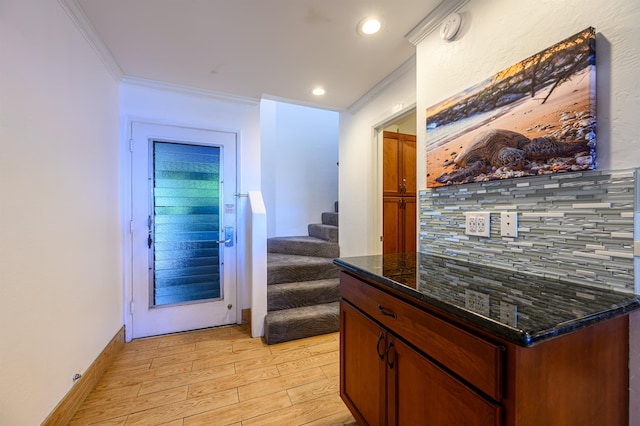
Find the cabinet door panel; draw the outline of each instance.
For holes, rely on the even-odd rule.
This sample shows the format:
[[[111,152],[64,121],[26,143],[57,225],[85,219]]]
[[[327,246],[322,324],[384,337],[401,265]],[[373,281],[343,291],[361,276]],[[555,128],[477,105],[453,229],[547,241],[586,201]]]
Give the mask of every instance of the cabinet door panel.
[[[402,252],[402,235],[400,226],[401,222],[401,215],[404,211],[400,208],[402,199],[398,197],[383,197],[383,253],[385,254]]]
[[[388,196],[401,195],[401,164],[399,142],[396,134],[389,138],[386,133],[383,139],[383,195]]]
[[[345,302],[340,301],[340,332],[341,348],[340,359],[341,381],[340,388],[341,396],[360,424],[376,425],[384,424],[385,412],[385,367],[384,360],[379,357],[379,353],[384,354],[386,342],[386,333],[376,324]]]
[[[416,196],[416,180],[417,176],[416,169],[416,140],[415,136],[407,135],[403,135],[402,144],[402,153],[401,157],[402,167],[402,176],[404,187],[404,196]]]
[[[388,336],[393,344],[389,357],[394,367],[387,370],[389,387],[389,404],[395,406],[395,416],[389,419],[388,425],[419,425],[442,426],[455,425],[476,426],[499,426],[501,422],[501,410],[499,405],[484,398],[439,368],[423,356],[392,336]],[[393,415],[393,410],[388,411]]]

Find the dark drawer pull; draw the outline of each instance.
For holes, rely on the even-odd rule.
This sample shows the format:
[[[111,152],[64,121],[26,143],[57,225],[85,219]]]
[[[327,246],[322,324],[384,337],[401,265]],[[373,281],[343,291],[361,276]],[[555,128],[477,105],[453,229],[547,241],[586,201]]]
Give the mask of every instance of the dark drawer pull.
[[[397,317],[396,313],[392,311],[382,307],[379,303],[377,307],[379,312],[384,315],[387,316],[393,317],[395,320]]]

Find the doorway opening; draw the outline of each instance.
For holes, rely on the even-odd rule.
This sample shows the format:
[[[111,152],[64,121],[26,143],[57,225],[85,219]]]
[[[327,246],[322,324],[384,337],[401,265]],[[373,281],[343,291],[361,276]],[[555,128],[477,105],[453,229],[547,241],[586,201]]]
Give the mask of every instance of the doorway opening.
[[[415,252],[417,245],[417,177],[416,164],[417,154],[416,143],[417,124],[416,109],[412,109],[384,125],[379,133],[379,142],[381,146],[382,166],[382,235],[382,254],[409,252]]]

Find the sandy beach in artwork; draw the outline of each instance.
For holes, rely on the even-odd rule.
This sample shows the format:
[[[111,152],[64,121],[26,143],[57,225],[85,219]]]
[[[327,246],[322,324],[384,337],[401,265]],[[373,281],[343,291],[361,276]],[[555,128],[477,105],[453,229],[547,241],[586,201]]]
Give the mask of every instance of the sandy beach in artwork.
[[[590,75],[589,70],[584,70],[573,76],[555,89],[545,104],[541,103],[548,93],[549,88],[537,93],[535,98],[529,98],[520,101],[508,112],[468,132],[447,144],[432,150],[429,149],[429,132],[427,128],[427,187],[434,187],[443,186],[435,180],[444,173],[449,173],[454,170],[454,165],[450,164],[457,154],[472,142],[478,134],[491,129],[505,129],[518,132],[532,139],[538,137],[550,135],[567,124],[560,118],[569,116],[584,117],[589,117],[591,107],[589,98],[590,82]]]

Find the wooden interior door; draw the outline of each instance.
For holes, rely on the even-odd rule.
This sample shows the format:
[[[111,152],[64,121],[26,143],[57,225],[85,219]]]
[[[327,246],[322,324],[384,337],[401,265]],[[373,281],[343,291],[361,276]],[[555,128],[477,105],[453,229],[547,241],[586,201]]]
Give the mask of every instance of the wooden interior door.
[[[416,251],[416,137],[412,135],[384,131],[383,137],[383,254],[389,253],[412,252]]]

